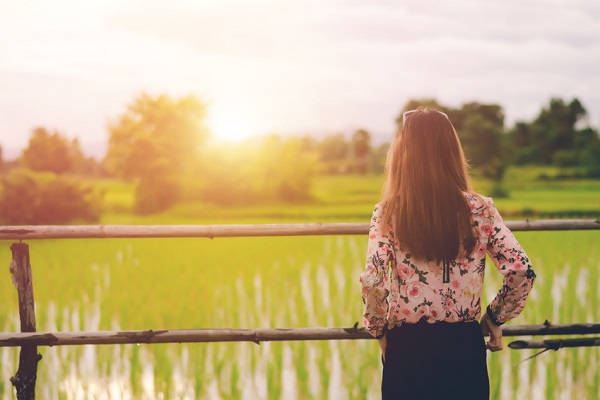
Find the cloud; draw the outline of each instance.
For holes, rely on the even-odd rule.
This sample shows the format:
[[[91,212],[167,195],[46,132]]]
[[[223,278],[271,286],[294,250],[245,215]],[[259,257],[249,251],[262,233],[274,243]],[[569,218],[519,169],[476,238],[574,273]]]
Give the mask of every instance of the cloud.
[[[597,26],[600,15],[600,7],[591,2],[570,2],[568,6],[558,2],[544,1],[531,1],[485,2],[458,0],[449,3],[427,0],[418,2],[325,2],[320,3],[264,2],[244,3],[223,1],[210,7],[188,3],[154,3],[150,6],[123,8],[105,17],[109,24],[162,39],[183,41],[200,51],[214,51],[222,53],[247,54],[255,57],[294,53],[295,49],[317,46],[321,47],[356,41],[370,43],[387,41],[399,44],[409,41],[429,39],[439,37],[504,41],[518,43],[542,38],[579,45],[597,42],[600,38]]]
[[[600,117],[600,97],[596,89],[600,82],[600,7],[596,1],[507,0],[485,2],[461,0],[446,2],[427,0],[415,2],[385,0],[257,1],[104,1],[75,3],[65,0],[54,0],[52,4],[24,2],[0,4],[0,86],[0,101],[5,111],[0,113],[0,142],[24,143],[25,138],[14,139],[14,131],[25,137],[33,125],[50,125],[80,136],[85,147],[106,140],[106,122],[123,111],[125,104],[141,91],[179,95],[193,93],[215,103],[244,107],[260,121],[256,130],[287,132],[321,132],[348,131],[361,126],[383,136],[392,131],[395,115],[410,97],[437,97],[440,102],[456,106],[473,99],[503,104],[509,121],[532,118],[551,96],[580,97],[596,124]]]

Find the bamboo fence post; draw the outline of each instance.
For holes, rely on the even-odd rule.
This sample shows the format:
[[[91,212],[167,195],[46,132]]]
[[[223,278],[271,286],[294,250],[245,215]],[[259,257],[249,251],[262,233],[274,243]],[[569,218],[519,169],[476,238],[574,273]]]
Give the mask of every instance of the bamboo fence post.
[[[36,328],[33,287],[32,282],[32,274],[29,253],[29,246],[25,243],[14,243],[11,245],[12,259],[10,266],[10,271],[12,275],[12,280],[18,292],[21,332],[36,332]],[[10,379],[16,390],[18,400],[30,400],[35,399],[35,389],[37,377],[37,366],[41,356],[37,351],[37,345],[25,345],[21,347],[19,358],[19,366],[16,375]]]

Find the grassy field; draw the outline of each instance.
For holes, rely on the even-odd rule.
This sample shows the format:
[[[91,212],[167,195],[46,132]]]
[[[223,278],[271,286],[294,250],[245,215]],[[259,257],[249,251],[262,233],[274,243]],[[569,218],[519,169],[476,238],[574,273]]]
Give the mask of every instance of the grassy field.
[[[324,237],[204,239],[69,240],[30,241],[38,325],[38,331],[73,330],[256,327],[349,326],[359,321],[362,307],[358,277],[364,267],[366,236]],[[195,399],[379,399],[380,365],[374,340],[325,342],[198,344],[94,346],[39,348],[44,357],[39,366],[38,398],[45,399]],[[539,278],[524,313],[512,323],[559,323],[600,321],[600,231],[574,232],[524,232],[517,235],[533,262]],[[102,223],[198,223],[367,221],[382,184],[382,177],[326,177],[315,181],[313,204],[292,206],[272,205],[242,209],[196,204],[182,205],[162,215],[146,218],[131,216],[127,211],[132,199],[130,186],[107,181],[107,212]],[[599,352],[597,348],[549,351],[530,361],[518,362],[536,352],[506,350],[488,356],[494,399],[542,399],[563,398],[594,399],[600,397]],[[522,210],[600,210],[600,181],[540,181],[517,171],[508,171],[521,179],[508,186],[511,197],[495,201],[502,212],[518,215]],[[16,294],[7,271],[0,287],[5,296],[0,312],[0,325],[4,331],[18,331],[18,310]],[[0,399],[13,399],[9,377],[16,372],[19,350],[3,348],[1,354]],[[499,274],[491,266],[487,272],[484,301],[489,301],[499,286]],[[10,256],[9,242],[5,242],[0,252],[8,267]],[[475,187],[485,195],[490,183],[477,179]]]
[[[238,207],[222,207],[209,203],[185,203],[176,206],[168,212],[150,217],[133,216],[130,211],[133,203],[133,187],[121,182],[109,181],[100,182],[99,187],[106,189],[105,202],[106,211],[101,223],[112,224],[240,223],[307,222],[335,222],[339,221],[362,222],[369,221],[374,204],[378,201],[384,180],[384,176],[320,176],[315,178],[312,189],[313,200],[309,203],[295,204],[269,204]],[[569,180],[540,179],[540,176],[552,177],[560,172],[553,168],[529,168],[508,168],[503,184],[509,195],[504,198],[495,198],[496,205],[504,215],[516,218],[531,217],[558,218],[562,217],[579,218],[600,218],[600,180],[587,179]],[[475,176],[473,181],[474,189],[484,195],[490,195],[493,183]]]

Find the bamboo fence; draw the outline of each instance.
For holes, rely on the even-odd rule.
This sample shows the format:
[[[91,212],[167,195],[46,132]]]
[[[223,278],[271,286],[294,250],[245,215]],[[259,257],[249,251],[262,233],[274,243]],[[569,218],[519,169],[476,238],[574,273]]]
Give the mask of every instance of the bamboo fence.
[[[0,229],[0,239],[21,241],[11,245],[12,255],[10,270],[18,295],[21,333],[0,333],[0,347],[21,346],[18,371],[11,381],[16,390],[17,399],[34,399],[38,363],[42,357],[37,352],[37,346],[84,345],[143,343],[236,342],[244,341],[258,343],[266,341],[319,340],[348,340],[373,338],[362,328],[358,329],[358,323],[349,328],[325,328],[207,329],[79,332],[36,332],[33,285],[28,246],[23,240],[51,239],[106,238],[180,238],[185,237],[208,238],[278,236],[327,235],[362,235],[368,233],[369,224],[365,223],[225,225],[157,225],[135,226],[120,225],[68,226],[5,226]],[[552,325],[546,321],[543,325],[527,325],[502,327],[504,336],[579,334],[591,334],[600,333],[600,324],[586,324]],[[513,231],[578,230],[600,229],[600,219],[568,220],[509,221],[505,224]],[[510,344],[511,349],[536,348],[557,349],[563,347],[600,346],[600,338],[586,338],[581,340],[571,339],[532,341],[517,341]]]

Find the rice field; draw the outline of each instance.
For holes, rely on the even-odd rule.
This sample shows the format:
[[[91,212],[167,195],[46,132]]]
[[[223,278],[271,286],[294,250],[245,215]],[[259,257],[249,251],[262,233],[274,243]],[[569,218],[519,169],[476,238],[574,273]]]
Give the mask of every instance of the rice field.
[[[360,320],[362,306],[358,277],[364,266],[366,236],[327,237],[204,239],[72,240],[30,242],[39,331],[115,330],[177,328],[227,328],[349,326]],[[344,341],[202,344],[188,344],[40,347],[43,358],[39,365],[37,393],[43,399],[379,399],[380,366],[377,342],[368,340]],[[559,323],[600,321],[600,232],[530,232],[517,235],[533,261],[539,277],[524,313],[512,323]],[[599,348],[553,350],[519,364],[537,350],[505,350],[488,356],[493,399],[594,399],[600,397]],[[0,284],[5,297],[0,313],[2,331],[19,331],[17,297],[7,272]],[[10,377],[17,371],[18,349],[1,348],[0,399],[13,399]],[[499,286],[499,275],[490,263],[483,298],[489,300]],[[9,263],[10,252],[8,242],[0,248],[0,257]]]
[[[353,236],[205,239],[61,240],[29,240],[35,295],[38,331],[73,331],[206,328],[348,327],[361,320],[362,305],[358,277],[364,267],[367,236]],[[379,399],[381,369],[378,346],[375,340],[260,343],[227,343],[38,347],[43,358],[38,367],[37,398],[45,399]],[[512,324],[600,322],[600,231],[565,231],[561,232],[521,232],[516,234],[533,262],[538,278],[524,312]],[[222,208],[206,204],[182,204],[164,215],[139,218],[130,214],[132,187],[106,181],[108,209],[102,224],[159,224],[313,222],[368,221],[381,186],[382,177],[361,177],[321,177],[314,184],[315,203],[308,205],[267,205],[250,208]],[[505,338],[505,350],[488,355],[493,399],[600,399],[600,348],[560,349],[523,361],[539,350],[509,350],[510,338]],[[495,201],[505,215],[518,215],[522,210],[600,212],[600,181],[562,182],[537,181],[521,171],[509,171],[511,197]],[[0,260],[5,260],[6,271],[0,278],[0,290],[4,295],[0,312],[0,329],[5,332],[19,330],[17,296],[8,271],[10,260],[10,242],[0,244]],[[18,348],[0,348],[0,400],[15,398],[10,380],[18,367]],[[483,298],[488,303],[500,285],[499,275],[489,262]],[[476,181],[476,188],[486,194],[486,181]]]

